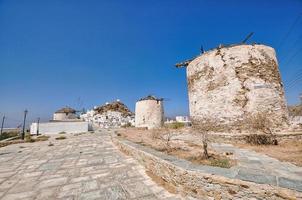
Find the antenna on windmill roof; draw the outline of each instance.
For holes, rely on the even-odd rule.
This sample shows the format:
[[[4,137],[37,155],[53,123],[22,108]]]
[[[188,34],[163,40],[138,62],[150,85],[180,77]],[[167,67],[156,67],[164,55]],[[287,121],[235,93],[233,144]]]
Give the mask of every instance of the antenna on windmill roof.
[[[202,54],[204,53],[204,49],[202,44],[200,49]]]
[[[253,32],[249,33],[249,35],[240,43],[244,44],[251,38],[254,33],[255,32]]]

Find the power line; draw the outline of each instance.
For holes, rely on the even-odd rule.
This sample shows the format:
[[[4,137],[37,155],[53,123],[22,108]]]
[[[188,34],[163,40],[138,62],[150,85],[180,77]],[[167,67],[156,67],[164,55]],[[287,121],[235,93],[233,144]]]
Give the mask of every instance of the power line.
[[[294,86],[301,81],[302,81],[302,74],[298,74],[295,78],[291,80],[291,81],[288,85],[288,89],[292,89],[293,87]]]
[[[302,48],[301,48],[297,50],[288,60],[284,65],[287,65],[298,55],[301,50],[302,52]]]
[[[294,88],[298,85],[300,85],[302,80],[302,78],[299,79],[295,82],[292,84],[292,86],[287,89],[290,90]],[[296,88],[300,89],[300,87],[298,87]]]
[[[294,22],[290,27],[288,31],[285,35],[280,41],[277,47],[280,48],[281,46],[286,40],[291,33],[292,31],[295,27],[299,21],[301,16],[302,16],[302,13],[300,13],[296,18]]]
[[[301,40],[302,38],[302,33],[295,41],[291,47],[289,48],[290,50],[295,49],[295,48],[299,43],[300,45],[299,40]],[[282,63],[286,60],[286,56],[284,56],[283,59],[280,59],[280,65]],[[292,51],[286,51],[286,55],[291,55],[288,53]]]
[[[17,119],[11,118],[6,116],[6,119],[10,121],[13,121],[18,122],[23,121],[21,119]]]
[[[292,85],[295,85],[297,81],[302,78],[302,69],[300,69],[295,72],[295,73],[290,79],[286,84],[285,82],[285,86],[288,88],[286,89],[290,89],[294,86]]]
[[[292,84],[292,82],[296,81],[294,80],[300,77],[301,75],[302,77],[302,70],[298,71],[300,72],[295,73],[295,74],[290,80],[288,83],[288,85]]]

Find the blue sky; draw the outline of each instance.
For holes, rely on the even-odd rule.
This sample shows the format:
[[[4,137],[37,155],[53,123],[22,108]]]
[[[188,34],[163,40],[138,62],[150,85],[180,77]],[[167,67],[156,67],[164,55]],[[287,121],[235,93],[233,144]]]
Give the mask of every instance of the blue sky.
[[[188,102],[185,69],[176,69],[173,65],[177,62],[197,55],[202,44],[206,50],[222,44],[238,43],[251,31],[256,32],[250,41],[267,44],[276,49],[286,93],[288,104],[294,104],[299,102],[298,96],[301,91],[302,77],[302,16],[297,18],[302,12],[302,0],[255,0],[251,1],[185,0],[151,0],[147,1],[121,0],[100,1],[96,0],[77,1],[65,0],[0,0],[0,88],[1,92],[0,105],[0,116],[6,115],[8,120],[5,126],[13,126],[21,123],[23,110],[29,109],[28,123],[41,116],[43,122],[49,119],[54,111],[66,105],[78,108],[82,107],[89,108],[120,98],[130,109],[134,110],[135,101],[141,97],[151,94],[170,99],[164,103],[167,117],[188,113]]]

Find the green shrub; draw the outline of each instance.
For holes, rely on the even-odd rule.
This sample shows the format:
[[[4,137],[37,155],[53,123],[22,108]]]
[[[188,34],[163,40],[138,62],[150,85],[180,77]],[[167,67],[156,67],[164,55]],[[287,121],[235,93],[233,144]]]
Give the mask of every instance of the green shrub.
[[[225,168],[230,168],[231,166],[231,164],[229,160],[228,159],[224,159],[222,158],[220,159],[210,159],[210,165],[213,166]]]
[[[17,132],[3,132],[0,136],[0,140],[3,140],[9,138],[18,136],[20,134]]]
[[[45,141],[49,139],[49,136],[43,135],[41,135],[37,137],[36,140],[37,141]]]
[[[175,129],[179,129],[184,127],[186,125],[184,123],[178,122],[174,122],[169,124],[168,123],[167,128]]]
[[[64,136],[60,136],[55,138],[57,140],[63,140],[67,138]]]
[[[30,133],[29,133],[25,135],[25,142],[30,142],[31,143],[35,142],[35,139],[32,138]]]
[[[129,122],[121,126],[121,128],[125,128],[132,127],[132,124]]]

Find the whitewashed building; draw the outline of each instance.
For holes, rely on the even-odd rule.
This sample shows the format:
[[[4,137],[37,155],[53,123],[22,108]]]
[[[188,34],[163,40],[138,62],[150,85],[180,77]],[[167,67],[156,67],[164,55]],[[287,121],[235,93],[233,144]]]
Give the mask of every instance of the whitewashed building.
[[[89,126],[87,122],[81,121],[49,121],[51,122],[38,123],[32,123],[30,127],[30,132],[32,135],[36,135],[37,133],[42,134],[58,134],[63,132],[72,134],[79,133],[87,132],[89,130]]]
[[[53,115],[53,119],[48,122],[36,123],[32,123],[30,127],[30,131],[32,135],[38,134],[57,134],[62,132],[69,133],[79,133],[86,132],[91,129],[89,127],[88,123],[80,119],[79,118],[76,112],[78,112],[77,111],[69,107],[65,107],[56,111]]]
[[[127,108],[125,104],[124,104],[118,100],[116,101],[111,103],[107,103],[104,105],[98,107],[94,107],[94,109],[90,110],[89,110],[84,114],[83,114],[79,117],[93,126],[101,128],[119,128],[125,126],[134,126],[134,114]]]
[[[190,120],[188,116],[176,116],[175,120],[176,118],[176,122],[185,123],[190,123]]]

